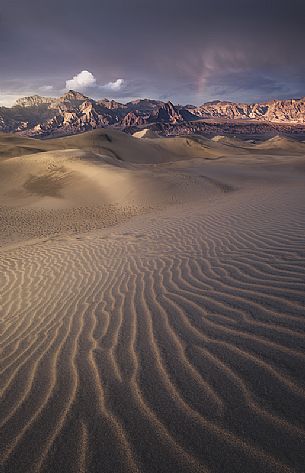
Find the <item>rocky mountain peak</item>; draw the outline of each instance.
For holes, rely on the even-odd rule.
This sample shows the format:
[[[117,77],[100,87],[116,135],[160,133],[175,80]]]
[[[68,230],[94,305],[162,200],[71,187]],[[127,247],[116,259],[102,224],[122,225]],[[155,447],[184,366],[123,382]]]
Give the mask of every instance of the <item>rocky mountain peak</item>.
[[[88,97],[79,92],[72,90],[70,90],[64,94],[59,100],[64,101],[83,101],[88,100]]]
[[[157,120],[165,122],[174,123],[184,120],[172,102],[168,101],[168,102],[163,104],[159,109],[157,117]]]
[[[98,104],[110,110],[115,110],[123,108],[127,108],[126,107],[125,105],[114,100],[110,100],[106,98],[105,98],[97,101]]]
[[[301,124],[305,123],[305,106],[304,99],[299,99],[277,100],[274,99],[266,102],[249,104],[243,103],[237,103],[226,101],[219,101],[207,102],[196,109],[191,110],[192,113],[202,118],[209,118],[213,117],[229,119],[258,120],[262,121],[262,120],[274,123],[290,123]]]
[[[210,132],[211,119],[223,124],[224,131],[228,132],[241,125],[250,130],[269,130],[273,133],[277,124],[288,129],[295,127],[305,130],[305,97],[300,99],[274,100],[251,104],[217,100],[208,102],[198,107],[191,105],[174,105],[170,100],[166,103],[158,100],[144,99],[134,100],[125,104],[107,99],[94,100],[77,91],[70,90],[58,98],[44,97],[36,95],[20,98],[12,108],[0,107],[0,131],[20,132],[30,136],[45,136],[73,134],[87,130],[107,126],[116,126],[127,131],[149,125],[169,133],[173,130],[178,133],[196,133],[204,130]],[[208,125],[204,122],[209,121]]]
[[[29,96],[21,98],[16,100],[16,105],[18,106],[25,107],[29,107],[36,106],[44,104],[48,104],[52,103],[55,99],[53,98],[40,96],[38,95],[32,95],[34,96]]]

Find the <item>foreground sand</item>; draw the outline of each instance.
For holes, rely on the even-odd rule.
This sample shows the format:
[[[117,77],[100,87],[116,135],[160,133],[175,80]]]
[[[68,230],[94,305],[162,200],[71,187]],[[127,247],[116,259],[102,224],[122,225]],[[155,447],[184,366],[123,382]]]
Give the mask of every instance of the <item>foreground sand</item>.
[[[305,210],[304,157],[271,152],[270,156],[238,153],[236,144],[233,155],[213,161],[193,160],[164,163],[154,170],[128,169],[128,175],[139,192],[130,205],[144,205],[140,197],[153,179],[146,204],[149,211],[115,227],[83,232],[83,227],[68,232],[64,225],[43,239],[29,240],[26,232],[10,243],[6,232],[1,251],[1,375],[0,446],[2,471],[6,473],[109,472],[207,472],[220,473],[303,472],[305,460]],[[10,201],[6,201],[7,225],[12,225]],[[38,195],[28,194],[30,212]],[[64,206],[65,221],[75,207]],[[159,191],[159,199],[153,199],[153,190]],[[47,206],[38,212],[51,211]],[[157,185],[152,177],[157,172]]]

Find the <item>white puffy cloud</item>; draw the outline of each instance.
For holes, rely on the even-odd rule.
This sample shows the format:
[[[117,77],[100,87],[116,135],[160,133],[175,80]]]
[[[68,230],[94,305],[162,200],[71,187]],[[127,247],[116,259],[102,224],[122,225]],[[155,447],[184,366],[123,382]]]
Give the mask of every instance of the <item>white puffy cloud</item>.
[[[102,85],[97,84],[96,79],[92,73],[86,70],[84,70],[77,74],[73,78],[66,81],[66,89],[72,89],[81,91],[87,88],[92,87],[97,87],[98,89],[102,89],[106,91],[118,92],[123,88],[125,84],[125,80],[121,78],[114,80]]]
[[[83,70],[78,74],[73,77],[73,78],[66,81],[66,89],[84,90],[85,89],[96,85],[96,79],[92,73],[86,70]]]
[[[113,91],[117,91],[121,90],[125,82],[124,79],[120,78],[118,78],[118,79],[112,82],[110,82],[104,85],[103,88],[108,89]]]

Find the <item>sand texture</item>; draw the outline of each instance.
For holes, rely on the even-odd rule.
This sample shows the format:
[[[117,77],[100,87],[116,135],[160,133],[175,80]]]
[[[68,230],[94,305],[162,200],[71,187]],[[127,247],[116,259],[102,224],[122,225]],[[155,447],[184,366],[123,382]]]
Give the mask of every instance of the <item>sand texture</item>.
[[[304,473],[305,448],[305,144],[279,138],[259,145],[231,140],[133,138],[115,133],[108,138],[101,132],[36,143],[37,152],[11,152],[0,160],[1,237],[0,260],[1,309],[0,328],[0,473]],[[4,154],[8,139],[4,134],[0,139]],[[15,142],[15,148],[34,145],[30,144]]]

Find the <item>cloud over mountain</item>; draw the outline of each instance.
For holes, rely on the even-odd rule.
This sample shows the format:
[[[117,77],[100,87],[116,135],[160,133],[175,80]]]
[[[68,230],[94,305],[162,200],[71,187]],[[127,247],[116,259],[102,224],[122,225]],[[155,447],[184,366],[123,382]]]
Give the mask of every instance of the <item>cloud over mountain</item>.
[[[86,70],[83,70],[78,74],[73,77],[73,78],[66,81],[66,89],[84,90],[84,89],[95,86],[96,84],[96,79],[92,73]]]
[[[109,90],[113,91],[117,91],[121,90],[125,83],[124,79],[119,78],[119,79],[116,80],[112,82],[109,82],[103,86],[102,87]]]

